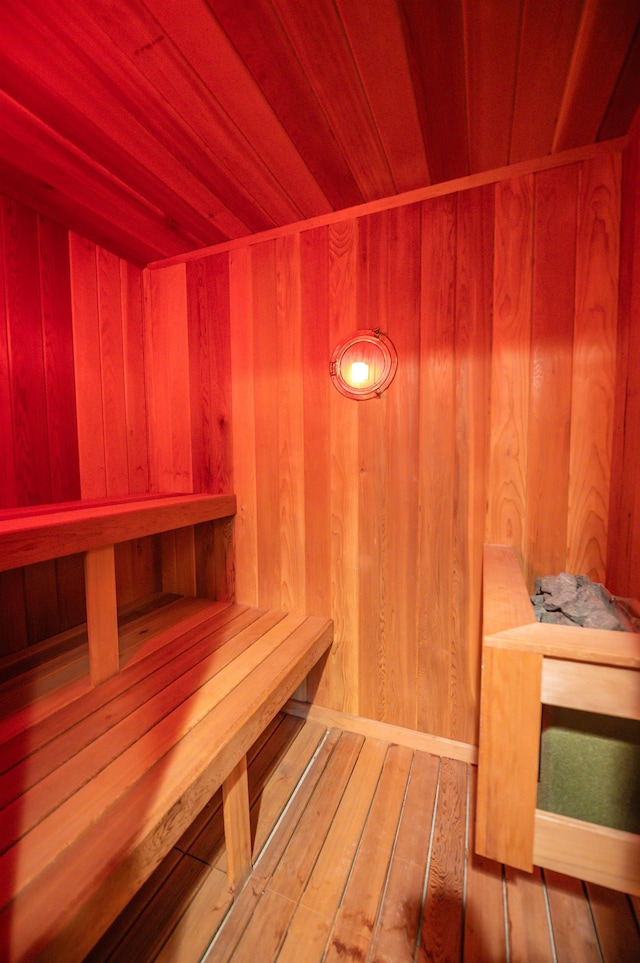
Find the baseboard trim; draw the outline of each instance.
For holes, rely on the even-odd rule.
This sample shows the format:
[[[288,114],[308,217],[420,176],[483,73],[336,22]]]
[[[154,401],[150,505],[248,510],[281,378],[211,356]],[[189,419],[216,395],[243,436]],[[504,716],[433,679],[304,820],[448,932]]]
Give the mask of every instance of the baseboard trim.
[[[291,699],[284,705],[284,711],[292,715],[322,724],[328,727],[335,727],[352,732],[448,758],[476,765],[478,752],[477,746],[354,715]]]

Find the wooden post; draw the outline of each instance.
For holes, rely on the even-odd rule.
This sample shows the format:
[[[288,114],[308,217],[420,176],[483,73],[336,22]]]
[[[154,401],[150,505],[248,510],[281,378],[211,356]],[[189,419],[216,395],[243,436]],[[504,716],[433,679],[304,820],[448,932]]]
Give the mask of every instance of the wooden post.
[[[245,755],[223,783],[223,810],[227,863],[227,871],[230,888],[237,893],[245,882],[251,870],[251,843],[247,763]]]
[[[491,639],[485,638],[483,654],[479,759],[478,770],[476,832],[476,853],[531,873],[533,866],[534,817],[536,805],[538,760],[540,742],[542,654],[491,646]]]
[[[87,550],[84,557],[85,573],[87,625],[89,647],[90,677],[93,685],[99,685],[119,672],[119,649],[114,549],[113,544]]]

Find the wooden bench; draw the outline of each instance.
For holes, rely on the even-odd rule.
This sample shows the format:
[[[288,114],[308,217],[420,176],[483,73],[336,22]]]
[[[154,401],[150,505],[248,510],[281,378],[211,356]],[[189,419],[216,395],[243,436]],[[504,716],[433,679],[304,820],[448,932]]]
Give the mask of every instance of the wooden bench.
[[[246,753],[332,642],[331,621],[239,606],[228,600],[182,599],[178,620],[164,612],[140,631],[142,640],[121,669],[113,580],[113,551],[101,551],[118,540],[176,528],[183,534],[170,540],[163,566],[180,581],[186,564],[190,587],[196,585],[197,536],[185,527],[228,516],[235,502],[227,496],[177,496],[68,507],[20,519],[16,513],[0,519],[0,551],[3,565],[22,565],[68,552],[87,552],[87,618],[91,672],[62,685],[28,706],[19,706],[0,721],[0,958],[10,960],[38,958],[69,961],[83,958],[221,785],[223,790],[229,882],[237,891],[251,869]]]
[[[479,854],[530,872],[536,865],[640,896],[640,836],[536,808],[542,703],[632,719],[640,719],[640,636],[636,634],[539,623],[535,619],[527,588],[513,548],[500,545],[485,545],[483,565],[483,644],[476,828],[476,850]]]

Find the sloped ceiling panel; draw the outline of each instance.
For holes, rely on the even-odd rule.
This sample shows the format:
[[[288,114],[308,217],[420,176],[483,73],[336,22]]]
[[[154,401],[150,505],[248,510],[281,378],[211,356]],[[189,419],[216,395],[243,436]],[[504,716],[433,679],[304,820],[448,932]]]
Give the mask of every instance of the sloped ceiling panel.
[[[0,188],[138,263],[169,256],[395,194],[626,134],[640,102],[639,3],[635,0],[359,0],[76,0],[4,0],[0,10]]]

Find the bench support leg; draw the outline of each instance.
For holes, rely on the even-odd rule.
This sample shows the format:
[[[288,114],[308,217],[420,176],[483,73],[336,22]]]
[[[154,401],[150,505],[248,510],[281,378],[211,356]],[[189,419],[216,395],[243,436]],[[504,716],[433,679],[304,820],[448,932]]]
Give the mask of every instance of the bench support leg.
[[[89,647],[90,677],[93,685],[99,685],[119,672],[119,648],[114,552],[114,545],[105,545],[86,552],[84,561],[85,573],[87,626]]]
[[[251,870],[251,844],[247,764],[245,755],[223,783],[223,809],[227,862],[228,883],[234,892],[238,892],[247,878]]]

